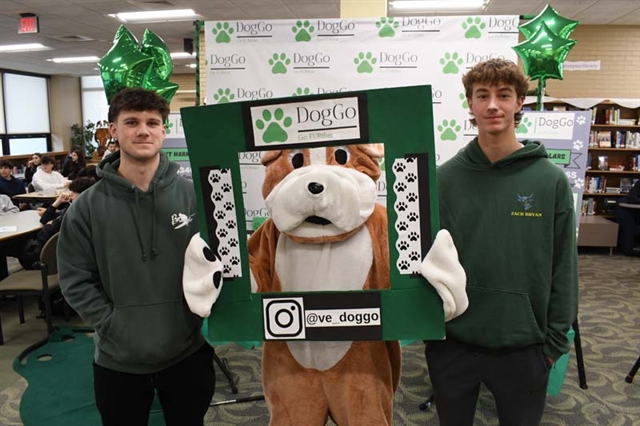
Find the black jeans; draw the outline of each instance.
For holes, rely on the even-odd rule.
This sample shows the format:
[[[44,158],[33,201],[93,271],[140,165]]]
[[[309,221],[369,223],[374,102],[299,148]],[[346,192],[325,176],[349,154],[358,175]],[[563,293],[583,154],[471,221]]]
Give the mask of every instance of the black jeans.
[[[213,368],[213,349],[205,343],[199,350],[178,363],[156,373],[150,374],[132,374],[120,372],[102,367],[94,363],[94,388],[96,403],[104,425],[147,425],[154,396],[156,392],[163,410],[166,425],[202,425],[215,389],[215,374]]]
[[[543,352],[540,344],[521,348],[506,348],[499,350],[484,349],[449,340],[444,341],[430,341],[427,346],[426,357],[434,393],[434,400],[441,426],[464,426],[473,424],[480,386],[481,382],[493,393],[496,403],[500,425],[505,426],[528,425],[538,425],[542,417],[545,405],[548,380],[551,366]]]

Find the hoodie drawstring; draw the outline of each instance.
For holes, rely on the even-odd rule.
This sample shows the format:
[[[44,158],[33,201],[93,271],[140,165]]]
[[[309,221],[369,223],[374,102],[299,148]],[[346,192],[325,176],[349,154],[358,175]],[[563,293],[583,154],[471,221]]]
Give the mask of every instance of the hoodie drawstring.
[[[147,257],[142,239],[140,228],[140,218],[139,197],[138,192],[135,186],[131,186],[131,190],[135,193],[135,207],[132,205],[130,210],[132,214],[134,221],[134,225],[136,230],[136,234],[142,255],[141,254],[141,259],[144,263],[146,261]]]
[[[157,247],[157,241],[155,221],[156,219],[156,200],[155,189],[152,192],[152,228],[151,233],[152,237],[151,248],[151,255],[154,257],[158,256],[159,253]]]

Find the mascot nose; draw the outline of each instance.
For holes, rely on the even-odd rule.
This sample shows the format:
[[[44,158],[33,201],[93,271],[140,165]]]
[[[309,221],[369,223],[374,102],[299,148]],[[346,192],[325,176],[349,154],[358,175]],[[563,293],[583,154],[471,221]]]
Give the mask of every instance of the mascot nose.
[[[312,182],[308,184],[308,188],[309,192],[315,195],[319,194],[324,191],[324,186],[321,184],[316,182]]]

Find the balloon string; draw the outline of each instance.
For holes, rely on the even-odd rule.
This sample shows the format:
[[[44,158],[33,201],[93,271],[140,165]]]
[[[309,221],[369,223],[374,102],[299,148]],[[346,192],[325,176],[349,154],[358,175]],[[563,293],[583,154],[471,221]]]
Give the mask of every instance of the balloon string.
[[[539,79],[537,91],[537,110],[542,112],[543,108],[542,97],[544,92],[545,84],[546,80],[542,77],[539,78]]]

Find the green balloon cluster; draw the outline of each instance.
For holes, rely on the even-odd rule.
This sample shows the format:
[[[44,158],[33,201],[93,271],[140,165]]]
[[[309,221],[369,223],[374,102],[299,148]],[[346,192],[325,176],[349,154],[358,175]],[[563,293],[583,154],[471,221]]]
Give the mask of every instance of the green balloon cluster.
[[[118,91],[128,87],[140,87],[154,91],[170,102],[179,86],[168,81],[173,71],[173,63],[167,46],[161,38],[147,28],[144,32],[142,46],[130,31],[121,25],[116,33],[113,46],[98,63],[101,71],[101,75],[108,103]]]
[[[519,26],[519,30],[528,39],[513,48],[521,59],[523,63],[525,73],[532,79],[538,79],[542,80],[550,78],[563,80],[563,64],[568,54],[577,41],[568,38],[580,21],[569,20],[559,15],[549,4],[541,13],[526,24]]]

